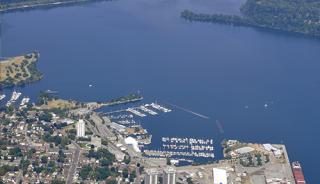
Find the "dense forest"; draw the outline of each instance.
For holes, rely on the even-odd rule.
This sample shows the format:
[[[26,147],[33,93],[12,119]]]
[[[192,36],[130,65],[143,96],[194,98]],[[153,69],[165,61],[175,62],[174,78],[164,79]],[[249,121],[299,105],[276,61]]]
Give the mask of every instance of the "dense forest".
[[[188,20],[195,21],[211,22],[231,24],[239,25],[252,26],[262,27],[269,28],[286,31],[300,33],[317,36],[320,36],[320,0],[247,0],[240,8],[242,16],[229,15],[213,14],[206,14],[196,13],[186,10],[181,13],[182,17]]]

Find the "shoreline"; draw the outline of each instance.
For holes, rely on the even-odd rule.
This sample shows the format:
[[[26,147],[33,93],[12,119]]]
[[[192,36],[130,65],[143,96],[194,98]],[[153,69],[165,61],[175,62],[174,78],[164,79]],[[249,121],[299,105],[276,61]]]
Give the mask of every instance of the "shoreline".
[[[38,69],[36,65],[40,56],[40,52],[32,52],[32,53],[19,56],[13,57],[8,58],[0,62],[1,67],[3,67],[1,72],[4,72],[2,77],[0,74],[0,89],[11,88],[17,86],[23,86],[30,83],[41,80],[43,76],[43,75]]]
[[[64,6],[68,5],[86,3],[90,2],[105,1],[110,1],[108,0],[63,0],[61,1],[57,0],[50,1],[52,0],[46,0],[42,2],[28,2],[24,3],[8,4],[1,5],[0,11],[0,15],[2,13],[6,13],[11,12],[20,11],[38,8],[52,7]],[[1,6],[10,6],[8,7],[4,7],[4,8]]]
[[[315,38],[320,39],[320,33],[314,34],[300,31],[288,30],[275,27],[271,27],[266,25],[259,24],[251,21],[247,18],[235,15],[212,14],[195,13],[191,11],[187,10],[185,10],[181,12],[180,16],[184,19],[191,22],[204,22],[221,24],[235,26],[252,27],[250,28],[260,29],[278,32],[284,33],[288,33],[303,36]]]

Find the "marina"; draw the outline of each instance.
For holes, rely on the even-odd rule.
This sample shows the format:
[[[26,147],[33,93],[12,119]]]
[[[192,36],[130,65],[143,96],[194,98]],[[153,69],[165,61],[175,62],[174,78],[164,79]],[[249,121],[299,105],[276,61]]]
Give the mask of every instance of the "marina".
[[[133,113],[133,114],[138,116],[141,117],[145,117],[146,115],[132,108],[128,108],[127,111]]]
[[[162,137],[162,142],[165,143],[183,144],[191,144],[189,145],[195,144],[208,145],[208,144],[212,145],[213,143],[213,139],[203,139],[191,138],[187,138],[171,137]]]
[[[37,49],[44,52],[40,66],[45,76],[42,81],[17,90],[34,99],[39,91],[48,89],[57,90],[62,97],[75,99],[85,102],[100,99],[112,98],[139,89],[143,90],[148,103],[157,100],[175,111],[167,116],[158,115],[154,117],[147,115],[144,119],[156,119],[152,122],[144,122],[149,131],[158,142],[153,141],[154,149],[161,148],[160,137],[165,136],[184,136],[213,137],[216,146],[225,138],[235,138],[258,141],[278,142],[283,140],[293,154],[292,159],[300,159],[306,178],[310,183],[320,183],[317,171],[318,160],[315,154],[306,154],[305,145],[320,138],[317,132],[319,116],[317,111],[311,110],[318,106],[319,96],[319,89],[317,85],[319,63],[313,58],[319,58],[320,43],[314,39],[307,39],[290,35],[233,26],[214,24],[188,23],[180,19],[177,11],[191,7],[196,11],[204,10],[208,12],[235,13],[235,8],[224,1],[190,1],[179,1],[168,6],[158,6],[159,1],[146,1],[147,6],[129,1],[115,1],[111,6],[107,3],[97,3],[93,6],[70,7],[40,11],[25,11],[7,14],[3,17],[10,21],[10,31],[6,32],[4,55],[8,56],[17,53],[25,52],[29,49]],[[136,121],[141,118],[127,111],[125,107],[114,106],[113,108],[106,107],[105,112],[123,108],[119,114],[131,114]],[[185,112],[169,105],[165,101],[209,117],[209,119]],[[279,106],[265,110],[263,106],[268,99],[279,100]],[[70,9],[77,15],[66,19],[62,17]],[[0,102],[5,104],[11,97],[12,91],[5,91],[7,97]],[[224,129],[223,135],[215,123],[218,118]],[[68,32],[74,27],[80,27],[76,35]],[[34,29],[25,29],[25,20],[33,20],[28,23]],[[111,16],[101,16],[102,12],[109,12]],[[102,30],[91,34],[88,29]],[[63,39],[67,43],[56,47]],[[318,152],[320,148],[316,145],[313,151]],[[124,39],[114,36],[120,33]],[[161,32],[156,28],[169,29]],[[309,126],[305,126],[302,120],[307,121]],[[221,158],[221,154],[216,153],[216,158]],[[93,88],[88,88],[88,84],[94,84]],[[128,15],[136,15],[132,20]],[[235,4],[241,1],[230,1]],[[57,75],[57,72],[68,75]],[[42,42],[47,39],[47,45]],[[286,136],[281,130],[286,130]],[[243,109],[246,104],[249,108]],[[54,19],[58,21],[45,21]]]
[[[14,103],[18,100],[22,93],[14,91],[13,92],[11,98],[6,104],[7,108],[8,107],[13,103]]]
[[[162,146],[164,149],[177,150],[182,150],[191,149],[193,151],[214,151],[214,147],[212,146],[195,145],[194,146],[184,145],[167,144],[163,144]]]
[[[25,97],[24,97],[21,102],[20,105],[19,109],[20,108],[21,109],[26,108],[28,103],[29,103],[30,99],[31,98]]]
[[[162,145],[161,149],[158,150],[145,148],[144,153],[149,156],[158,157],[173,157],[173,159],[180,158],[180,159],[186,157],[188,157],[188,159],[201,158],[214,158],[214,152],[213,139],[191,138],[193,137],[187,138],[189,137],[162,137],[161,139]]]
[[[103,113],[103,114],[108,116],[111,119],[118,119],[133,118],[133,115],[140,117],[146,117],[147,115],[148,114],[154,116],[159,114],[159,112],[162,112],[167,113],[172,111],[172,110],[156,103],[152,103],[150,104],[143,104],[139,106],[130,107],[126,109],[121,109]],[[132,114],[123,114],[123,112],[128,112]],[[157,110],[158,112],[155,111]],[[118,113],[120,114],[117,114]],[[118,115],[115,115],[116,114]]]
[[[118,120],[117,123],[123,125],[133,125],[137,124],[135,120],[131,119],[130,120],[124,119],[126,120]]]
[[[156,115],[159,114],[149,109],[142,105],[141,107],[140,105],[140,109],[143,111],[152,115]]]
[[[152,103],[149,105],[150,104],[146,104],[146,106],[150,106],[154,108],[155,109],[159,110],[166,113],[169,112],[171,112],[171,109],[166,108],[156,103]]]
[[[173,157],[177,156],[182,157],[186,157],[203,158],[214,158],[214,153],[196,152],[178,151],[169,151],[151,150],[145,149],[144,152],[147,156],[167,157]]]

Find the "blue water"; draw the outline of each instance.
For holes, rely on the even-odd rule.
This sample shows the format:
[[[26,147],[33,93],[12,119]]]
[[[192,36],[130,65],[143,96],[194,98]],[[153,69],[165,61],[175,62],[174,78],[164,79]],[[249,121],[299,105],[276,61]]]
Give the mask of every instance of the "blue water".
[[[87,101],[110,99],[140,90],[148,103],[155,100],[173,103],[210,117],[210,119],[204,119],[179,110],[153,118],[149,117],[141,120],[144,125],[153,135],[154,145],[159,144],[160,136],[189,136],[215,139],[217,159],[221,157],[220,142],[223,138],[263,143],[267,142],[286,144],[291,160],[299,160],[302,164],[308,183],[320,183],[317,170],[320,163],[317,154],[320,150],[317,140],[320,140],[319,128],[320,116],[320,76],[319,72],[320,40],[242,27],[235,27],[224,25],[187,22],[179,18],[179,12],[187,8],[201,12],[238,13],[239,1],[207,0],[120,0],[118,1],[94,3],[81,6],[73,6],[42,10],[8,13],[2,16],[4,22],[3,39],[3,56],[12,56],[37,50],[42,54],[38,65],[44,76],[43,80],[20,89],[24,94],[34,97],[41,90],[58,90],[61,97]],[[220,120],[225,133],[220,133],[215,121]],[[263,107],[267,102],[268,108]],[[89,88],[89,83],[94,86]]]

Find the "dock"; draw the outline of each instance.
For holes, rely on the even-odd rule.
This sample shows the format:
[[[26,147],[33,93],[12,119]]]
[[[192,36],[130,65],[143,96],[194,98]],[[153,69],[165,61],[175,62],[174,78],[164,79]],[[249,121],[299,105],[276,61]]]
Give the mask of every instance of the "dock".
[[[128,108],[127,111],[132,113],[136,115],[141,117],[145,117],[146,115],[132,108]]]
[[[159,110],[166,113],[169,112],[170,112],[173,110],[163,107],[160,105],[156,103],[151,103],[150,106],[154,108],[155,109]],[[149,106],[150,105],[148,104],[145,106]]]
[[[157,115],[158,113],[149,109],[142,105],[141,107],[140,105],[140,109],[143,111],[152,115]]]

